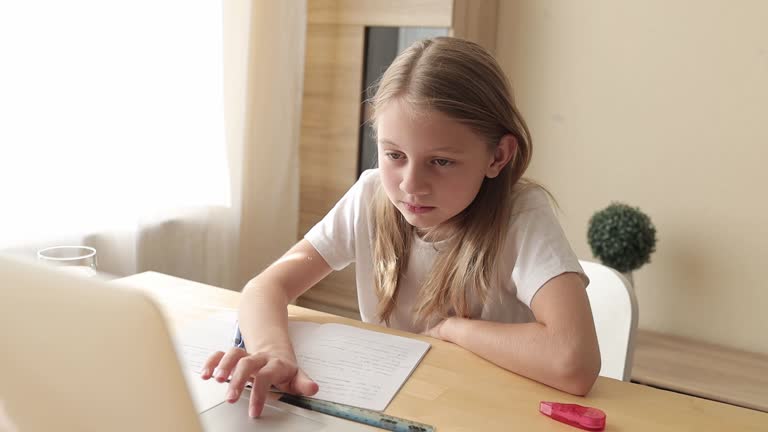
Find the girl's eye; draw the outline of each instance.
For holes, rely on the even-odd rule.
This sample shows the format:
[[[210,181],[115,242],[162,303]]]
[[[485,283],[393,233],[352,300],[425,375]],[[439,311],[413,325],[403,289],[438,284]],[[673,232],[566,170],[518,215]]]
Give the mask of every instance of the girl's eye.
[[[435,159],[434,158],[433,163],[442,167],[448,166],[452,164],[453,164],[453,162],[449,160],[445,159]]]
[[[391,152],[390,153],[386,153],[386,156],[393,160],[398,160],[402,159],[403,155],[399,153],[395,153]]]

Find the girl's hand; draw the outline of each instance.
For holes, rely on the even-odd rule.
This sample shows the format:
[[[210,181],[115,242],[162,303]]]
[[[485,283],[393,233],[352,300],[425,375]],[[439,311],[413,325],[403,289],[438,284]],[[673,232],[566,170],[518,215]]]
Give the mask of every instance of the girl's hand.
[[[438,324],[422,333],[423,334],[435,338],[448,341],[448,339],[444,333],[443,329],[445,324],[449,319],[444,319],[438,323]]]
[[[202,379],[207,380],[212,377],[223,384],[231,375],[229,390],[226,396],[228,402],[233,403],[238,400],[247,382],[253,382],[249,406],[249,416],[258,418],[262,413],[267,393],[272,385],[285,392],[308,396],[314,395],[319,389],[318,385],[299,369],[294,360],[288,360],[283,356],[267,352],[251,354],[240,348],[232,348],[227,354],[219,351],[210,356],[206,362],[201,373]]]

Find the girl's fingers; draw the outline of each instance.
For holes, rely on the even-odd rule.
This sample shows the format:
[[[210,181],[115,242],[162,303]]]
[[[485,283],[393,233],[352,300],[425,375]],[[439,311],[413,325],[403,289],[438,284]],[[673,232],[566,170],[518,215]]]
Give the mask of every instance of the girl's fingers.
[[[236,402],[239,398],[245,386],[252,376],[256,374],[267,364],[269,357],[263,353],[259,353],[253,355],[247,356],[240,359],[232,373],[226,398],[231,403]]]
[[[279,384],[289,382],[296,375],[297,369],[281,360],[282,359],[273,358],[253,376],[253,386],[251,390],[251,395],[249,407],[249,416],[256,418],[261,415],[269,388],[274,384]]]
[[[277,385],[276,386],[280,391],[298,395],[308,396],[312,396],[319,391],[319,385],[315,382],[302,370],[298,369],[296,376],[288,382]]]
[[[317,393],[319,389],[319,385],[306,375],[305,372],[299,369],[290,384],[290,392],[296,394],[307,396],[311,396]]]
[[[205,380],[210,379],[213,374],[214,370],[224,356],[224,352],[220,351],[217,351],[208,358],[204,364],[201,373],[201,378]]]
[[[211,355],[205,363],[201,373],[203,379],[215,378],[219,382],[224,382],[231,376],[229,387],[226,398],[230,403],[235,402],[239,399],[246,384],[252,380],[253,384],[249,404],[249,416],[254,417],[259,417],[263,410],[269,388],[274,385],[293,393],[309,396],[314,395],[319,389],[318,385],[292,363],[273,357],[266,353],[261,353],[250,355],[244,350],[239,348],[233,348],[226,354],[220,351]]]
[[[238,348],[233,348],[223,356],[216,367],[213,372],[213,378],[222,383],[227,380],[240,359],[248,355],[245,350]]]
[[[249,402],[249,408],[248,415],[253,418],[256,418],[260,416],[265,402],[265,395],[259,396],[258,392],[253,387],[251,391]]]

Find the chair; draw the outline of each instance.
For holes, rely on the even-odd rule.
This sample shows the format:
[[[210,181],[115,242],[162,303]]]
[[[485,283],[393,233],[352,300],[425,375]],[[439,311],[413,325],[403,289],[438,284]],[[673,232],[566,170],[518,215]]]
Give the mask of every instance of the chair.
[[[629,381],[631,373],[634,348],[634,337],[637,329],[638,317],[638,307],[636,298],[632,287],[625,277],[615,270],[602,264],[580,260],[581,265],[590,280],[587,291],[592,311],[601,354],[601,369],[599,375],[625,381]]]

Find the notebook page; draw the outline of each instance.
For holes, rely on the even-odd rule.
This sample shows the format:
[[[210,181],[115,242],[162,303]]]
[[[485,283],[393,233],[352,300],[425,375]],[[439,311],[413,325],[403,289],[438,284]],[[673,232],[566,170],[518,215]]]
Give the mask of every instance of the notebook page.
[[[305,339],[302,344],[293,343],[299,365],[310,377],[318,383],[320,389],[314,398],[375,410],[384,410],[430,347],[429,343],[421,341],[367,330],[340,324],[323,324],[315,333],[311,340]]]
[[[191,372],[199,374],[204,364],[211,355],[217,351],[229,352],[233,345],[233,339],[237,317],[237,311],[233,309],[213,314],[206,319],[189,323],[180,329],[178,333],[173,335],[175,347],[182,366]]]
[[[289,332],[299,366],[314,380],[319,384],[320,389],[315,398],[379,411],[384,410],[431,346],[425,342],[339,324],[318,324],[309,322],[289,321]],[[234,309],[214,314],[204,320],[187,323],[174,338],[177,352],[184,368],[195,374],[199,374],[203,364],[212,353],[218,350],[227,352],[232,346],[237,314]]]
[[[174,338],[177,354],[183,366],[193,373],[200,373],[205,362],[216,351],[228,352],[233,346],[234,336],[237,323],[237,310],[231,309],[215,313],[203,320],[187,323]],[[289,335],[294,344],[305,344],[314,337],[314,333],[321,325],[316,323],[297,321],[289,321]]]

